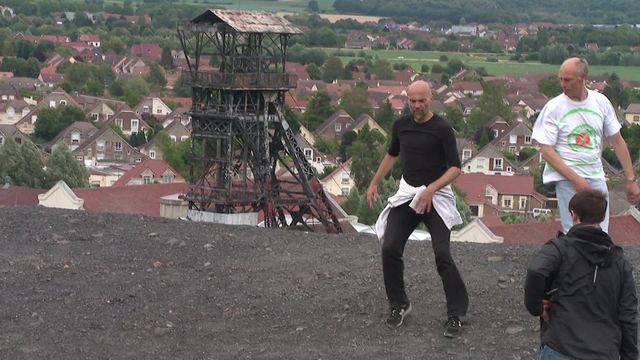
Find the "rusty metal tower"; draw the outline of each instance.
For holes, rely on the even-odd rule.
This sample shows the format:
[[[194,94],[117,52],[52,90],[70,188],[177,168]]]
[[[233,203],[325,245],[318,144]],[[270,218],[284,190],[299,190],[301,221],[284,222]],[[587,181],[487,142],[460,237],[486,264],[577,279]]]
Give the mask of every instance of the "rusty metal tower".
[[[189,113],[192,118],[192,161],[190,190],[183,196],[189,203],[189,208],[197,211],[224,214],[261,213],[266,227],[309,226],[310,223],[320,223],[327,232],[342,232],[341,228],[322,186],[297,143],[284,115],[284,101],[286,92],[296,87],[297,78],[284,70],[289,37],[302,32],[283,18],[270,13],[210,9],[188,22],[178,26],[178,33],[189,69],[192,86],[192,107]],[[219,67],[215,69],[201,62],[203,55],[211,56]],[[285,175],[276,175],[283,167]]]

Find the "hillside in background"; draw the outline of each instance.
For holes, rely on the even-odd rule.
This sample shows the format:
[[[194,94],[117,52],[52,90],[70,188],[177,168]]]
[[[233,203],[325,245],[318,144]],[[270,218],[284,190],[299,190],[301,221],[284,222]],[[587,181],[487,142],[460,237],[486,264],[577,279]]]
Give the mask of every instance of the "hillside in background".
[[[538,323],[524,310],[522,287],[527,259],[538,245],[509,246],[494,244],[453,243],[452,250],[470,292],[470,308],[462,337],[453,340],[442,337],[442,325],[445,315],[444,296],[429,243],[412,241],[406,247],[406,281],[414,310],[400,330],[391,331],[382,324],[387,313],[377,239],[369,235],[355,234],[334,235],[209,224],[127,215],[24,207],[0,208],[0,320],[4,329],[0,334],[0,359],[418,359],[535,359],[538,343]],[[624,247],[632,263],[640,262],[640,247]]]
[[[346,0],[335,0],[334,7],[337,12],[354,13],[368,15],[391,17],[402,21],[413,20],[425,23],[431,21],[446,21],[456,24],[468,22],[490,23],[492,22],[511,23],[539,21],[559,23],[594,24],[618,24],[622,23],[635,24],[639,22],[640,10],[635,0],[613,0],[609,1],[595,0],[568,0],[564,1],[550,0],[400,0],[393,1],[381,0],[364,0],[360,1]]]

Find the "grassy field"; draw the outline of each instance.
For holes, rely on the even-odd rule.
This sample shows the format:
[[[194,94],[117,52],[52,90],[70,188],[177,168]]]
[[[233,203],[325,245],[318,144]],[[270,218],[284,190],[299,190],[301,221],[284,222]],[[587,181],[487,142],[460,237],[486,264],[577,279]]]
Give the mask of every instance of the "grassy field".
[[[440,56],[446,55],[449,60],[458,59],[471,68],[484,67],[490,75],[494,75],[498,76],[508,74],[543,72],[553,74],[557,73],[559,66],[555,65],[543,64],[539,62],[527,62],[523,63],[509,60],[509,56],[502,54],[489,54],[475,53],[471,54],[459,53],[449,53],[426,51],[392,50],[365,50],[365,53],[372,55],[377,58],[382,58],[388,60],[391,64],[404,62],[419,71],[423,64],[427,64],[430,68],[435,64],[446,66],[446,62],[439,62]],[[631,80],[640,81],[640,73],[638,67],[624,66],[590,66],[589,70],[591,75],[602,75],[614,72],[623,80]],[[355,58],[351,57],[340,56],[344,64]],[[324,49],[329,55],[334,53],[339,49]],[[496,58],[500,62],[486,62],[487,58]],[[348,50],[342,49],[341,52],[352,51],[357,55],[360,50]]]

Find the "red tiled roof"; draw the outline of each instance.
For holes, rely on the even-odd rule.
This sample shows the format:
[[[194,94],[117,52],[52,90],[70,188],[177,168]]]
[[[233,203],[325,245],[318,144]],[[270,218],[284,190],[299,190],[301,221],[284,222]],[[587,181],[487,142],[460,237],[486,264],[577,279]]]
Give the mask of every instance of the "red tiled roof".
[[[157,159],[146,159],[138,164],[132,169],[128,171],[119,178],[112,186],[126,186],[129,181],[134,178],[139,178],[144,171],[148,169],[151,170],[154,175],[154,179],[161,179],[163,174],[167,170],[169,170],[175,174],[176,181],[177,180],[185,181],[184,180],[181,175],[167,163],[165,161]]]
[[[530,223],[492,226],[485,224],[495,235],[504,237],[504,244],[542,244],[556,236],[561,227],[559,220],[550,222]],[[618,244],[640,244],[640,239],[637,235],[640,231],[640,223],[630,215],[623,215],[610,217],[609,233],[614,242]]]
[[[0,206],[35,206],[39,204],[38,195],[46,192],[46,189],[35,189],[26,187],[18,186],[10,186],[6,189],[0,186]]]
[[[84,200],[84,209],[88,211],[97,212],[106,212],[135,214],[160,217],[160,197],[180,193],[186,193],[189,187],[189,183],[174,183],[172,184],[154,184],[130,186],[73,189],[73,192],[80,198]]]
[[[535,191],[533,176],[513,176],[487,175],[480,173],[469,173],[467,174],[461,174],[454,182],[456,186],[466,193],[465,200],[469,203],[482,203],[485,199],[485,190],[487,183],[492,186],[501,194],[521,194],[532,195],[537,198],[541,195]]]

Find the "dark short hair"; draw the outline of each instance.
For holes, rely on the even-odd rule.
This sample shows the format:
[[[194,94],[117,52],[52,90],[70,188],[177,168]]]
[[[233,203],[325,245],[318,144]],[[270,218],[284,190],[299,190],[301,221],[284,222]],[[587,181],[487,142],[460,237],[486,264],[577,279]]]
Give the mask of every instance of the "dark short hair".
[[[602,222],[605,218],[607,206],[607,201],[605,195],[600,191],[593,189],[583,190],[576,193],[571,199],[569,203],[569,210],[575,212],[581,223],[592,224],[596,224]]]

